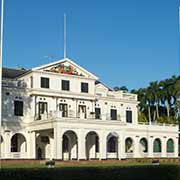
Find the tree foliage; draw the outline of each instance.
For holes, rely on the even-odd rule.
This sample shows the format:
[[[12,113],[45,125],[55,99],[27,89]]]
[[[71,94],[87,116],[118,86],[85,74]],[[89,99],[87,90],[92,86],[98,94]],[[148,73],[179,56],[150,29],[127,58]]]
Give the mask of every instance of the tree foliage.
[[[180,118],[180,77],[173,76],[164,80],[151,82],[149,83],[148,87],[144,88],[141,88],[137,90],[135,89],[131,90],[131,93],[137,94],[138,95],[139,105],[139,121],[143,122],[147,121],[151,122],[153,121],[161,123],[177,123],[177,122]],[[124,89],[124,93],[127,92],[128,88],[124,85],[117,90]],[[125,92],[125,87],[126,87],[126,91]]]

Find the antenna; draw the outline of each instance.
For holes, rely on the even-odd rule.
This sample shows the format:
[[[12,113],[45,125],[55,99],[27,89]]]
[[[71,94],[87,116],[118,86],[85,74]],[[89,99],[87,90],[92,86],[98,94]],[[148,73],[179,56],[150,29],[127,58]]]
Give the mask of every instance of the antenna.
[[[67,51],[66,42],[67,44],[66,35],[66,14],[64,14],[64,59],[66,59]]]

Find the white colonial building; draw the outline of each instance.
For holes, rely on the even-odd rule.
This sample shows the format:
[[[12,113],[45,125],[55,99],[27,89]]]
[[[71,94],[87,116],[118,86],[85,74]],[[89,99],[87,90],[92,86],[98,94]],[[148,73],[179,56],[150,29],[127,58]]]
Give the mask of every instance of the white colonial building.
[[[3,68],[3,105],[2,116],[1,157],[5,159],[45,159],[68,160],[109,159],[139,158],[144,157],[178,157],[178,125],[154,124],[142,124],[138,123],[138,102],[136,94],[124,93],[121,91],[114,91],[99,81],[97,77],[68,59],[64,59],[58,61],[28,70],[22,70]]]

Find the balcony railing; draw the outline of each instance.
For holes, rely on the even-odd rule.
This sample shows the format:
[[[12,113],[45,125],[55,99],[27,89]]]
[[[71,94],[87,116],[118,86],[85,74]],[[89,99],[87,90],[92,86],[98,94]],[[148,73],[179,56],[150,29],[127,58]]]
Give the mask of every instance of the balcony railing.
[[[108,152],[107,154],[107,158],[110,159],[117,159],[118,157],[117,156],[117,152]]]
[[[23,159],[27,158],[27,152],[11,152],[10,154],[10,158],[19,159]]]
[[[4,81],[3,79],[2,84],[2,86],[5,87],[12,87],[10,88],[14,87],[18,88],[16,87],[22,88],[26,88],[27,86],[26,82],[25,82],[21,80],[8,80]]]
[[[133,158],[134,157],[134,153],[133,152],[129,152],[127,153],[126,154],[126,158]]]
[[[150,122],[138,122],[139,125],[150,125],[154,126],[152,125],[159,126],[177,126],[177,124],[164,123]]]
[[[176,157],[174,153],[167,153],[166,156],[170,158],[171,157]]]
[[[123,93],[122,97],[123,95],[123,99],[132,100],[137,100],[137,95],[135,94],[127,93]]]
[[[120,115],[117,115],[114,119],[109,115],[111,114],[104,114],[98,115],[98,117],[94,114],[96,113],[75,113],[75,111],[68,111],[67,115],[65,116],[63,112],[61,111],[53,111],[55,112],[51,112],[38,115],[35,116],[35,120],[46,120],[56,118],[71,118],[86,119],[103,120],[122,121],[121,120],[121,119]]]
[[[153,156],[156,157],[161,157],[163,155],[160,153],[153,153]]]

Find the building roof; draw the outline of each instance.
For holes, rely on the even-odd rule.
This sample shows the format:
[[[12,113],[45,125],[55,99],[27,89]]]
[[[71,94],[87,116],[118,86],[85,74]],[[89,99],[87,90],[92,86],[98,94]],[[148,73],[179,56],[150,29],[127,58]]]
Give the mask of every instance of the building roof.
[[[29,71],[30,70],[24,69],[16,69],[3,67],[2,72],[2,77],[5,78],[13,79],[19,76],[24,74],[25,73]]]
[[[95,85],[101,84],[105,87],[110,91],[112,91],[114,90],[102,82],[98,80],[96,82],[95,80]]]

